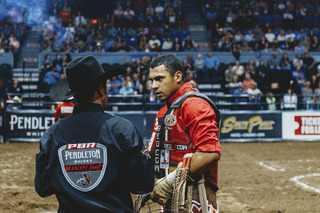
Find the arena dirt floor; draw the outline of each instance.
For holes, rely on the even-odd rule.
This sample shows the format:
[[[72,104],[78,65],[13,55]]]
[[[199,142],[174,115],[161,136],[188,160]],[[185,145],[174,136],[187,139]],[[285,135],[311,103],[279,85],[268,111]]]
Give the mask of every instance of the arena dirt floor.
[[[316,212],[320,213],[320,142],[274,142],[258,143],[222,143],[222,150],[223,154],[220,161],[219,168],[220,190],[217,194],[220,206],[220,213],[302,213],[312,213]],[[35,155],[38,151],[38,143],[4,143],[0,145],[0,213],[24,212],[29,213],[52,212],[56,212],[58,205],[55,197],[41,198],[37,195],[34,189],[33,184],[35,168]]]

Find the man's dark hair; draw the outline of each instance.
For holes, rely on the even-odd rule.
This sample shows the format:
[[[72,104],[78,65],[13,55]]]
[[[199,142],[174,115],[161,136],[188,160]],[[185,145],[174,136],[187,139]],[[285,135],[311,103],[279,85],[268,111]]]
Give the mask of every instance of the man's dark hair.
[[[103,85],[104,87],[102,88],[105,88],[106,80],[101,80],[90,86],[84,90],[77,93],[74,97],[76,99],[77,103],[89,103],[93,101],[95,94],[96,90],[98,92],[99,96],[102,96],[99,89],[100,85],[105,84]]]
[[[185,75],[184,73],[183,66],[181,60],[174,54],[165,54],[157,57],[151,62],[150,67],[151,68],[153,69],[154,68],[161,65],[164,65],[171,75],[174,76],[174,75],[177,71],[181,71],[183,75],[183,80]]]

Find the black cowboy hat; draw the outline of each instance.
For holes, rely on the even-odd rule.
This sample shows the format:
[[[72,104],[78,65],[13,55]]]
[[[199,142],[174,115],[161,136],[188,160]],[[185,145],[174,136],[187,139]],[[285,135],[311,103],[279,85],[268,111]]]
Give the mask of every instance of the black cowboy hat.
[[[112,68],[105,71],[97,60],[94,56],[89,55],[84,57],[78,58],[73,60],[68,64],[66,68],[66,72],[67,78],[60,80],[51,87],[50,92],[50,96],[52,100],[59,101],[67,100],[76,94],[81,91],[85,91],[89,87],[102,80],[110,79],[114,76],[125,74],[126,70],[123,68],[117,67],[119,68]]]

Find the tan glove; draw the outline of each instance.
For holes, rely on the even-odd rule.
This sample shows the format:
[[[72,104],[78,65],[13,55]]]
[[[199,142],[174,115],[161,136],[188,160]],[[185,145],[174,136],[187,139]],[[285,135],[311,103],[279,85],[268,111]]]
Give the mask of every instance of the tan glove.
[[[150,197],[154,202],[156,202],[161,205],[165,205],[168,201],[168,200],[172,198],[173,190],[173,185],[176,172],[174,171],[167,176],[156,181],[154,187],[153,191],[151,192]]]

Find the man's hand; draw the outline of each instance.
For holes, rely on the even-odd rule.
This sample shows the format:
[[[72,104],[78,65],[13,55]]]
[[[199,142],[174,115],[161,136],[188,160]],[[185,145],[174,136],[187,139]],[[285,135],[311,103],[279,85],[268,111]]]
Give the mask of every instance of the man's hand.
[[[159,203],[157,204],[163,205],[167,203],[169,199],[171,199],[173,192],[173,187],[168,181],[166,177],[165,177],[156,181],[155,184],[153,191],[151,193],[150,197],[153,201]]]
[[[153,191],[151,192],[150,197],[154,202],[156,202],[161,205],[165,205],[168,201],[168,200],[172,198],[173,190],[173,185],[176,173],[175,171],[174,171],[167,176],[156,181],[154,187]]]

